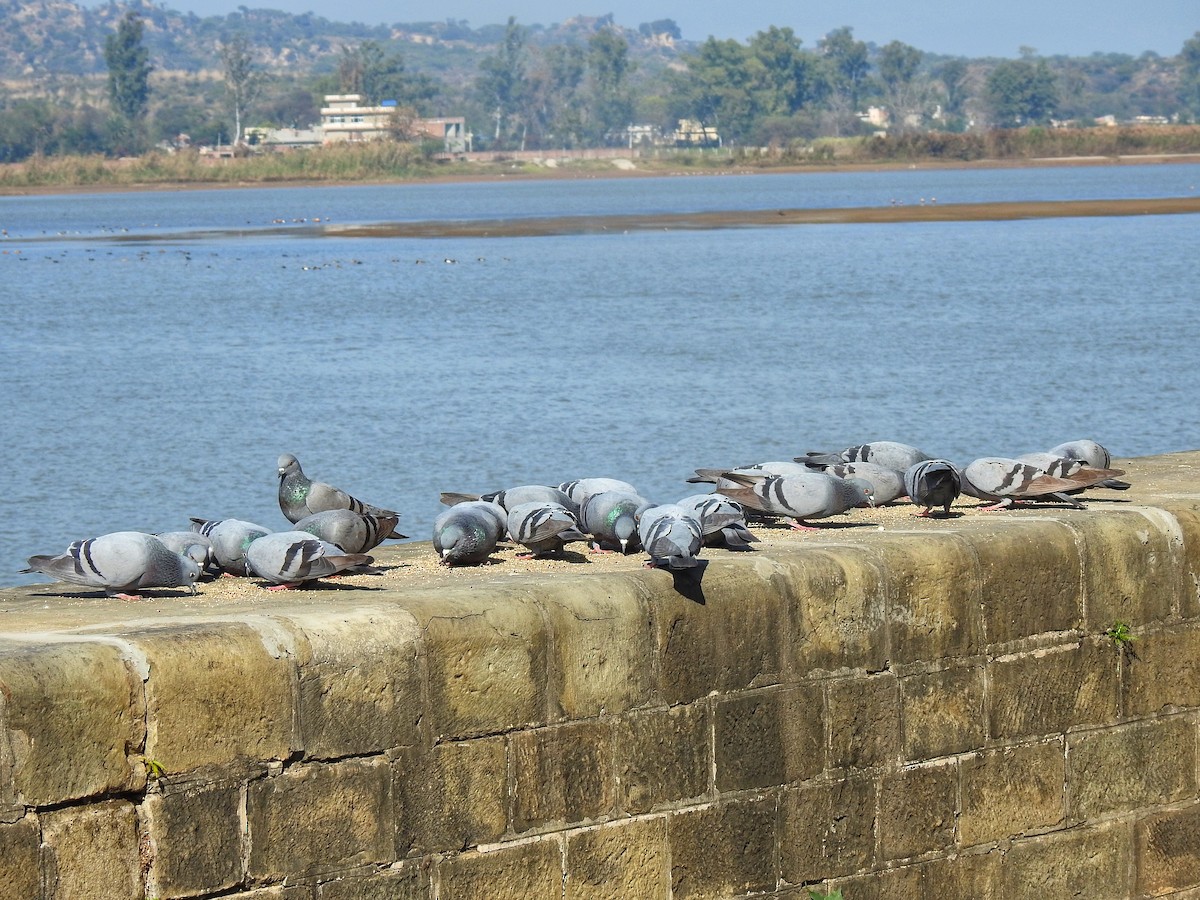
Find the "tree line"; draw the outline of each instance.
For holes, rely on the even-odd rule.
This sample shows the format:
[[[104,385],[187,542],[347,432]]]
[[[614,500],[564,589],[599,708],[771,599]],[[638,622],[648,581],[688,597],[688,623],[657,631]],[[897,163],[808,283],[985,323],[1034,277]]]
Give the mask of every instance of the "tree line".
[[[489,48],[437,70],[412,68],[398,42],[372,39],[344,43],[327,70],[285,75],[268,67],[263,49],[244,31],[230,30],[217,42],[216,79],[157,77],[147,50],[143,17],[130,9],[103,42],[107,75],[103,92],[81,78],[65,87],[62,79],[39,96],[0,96],[0,161],[17,161],[37,155],[78,154],[135,155],[186,132],[194,143],[239,145],[247,126],[306,127],[315,122],[325,93],[359,93],[371,104],[390,99],[409,116],[465,115],[477,149],[564,149],[626,144],[631,124],[646,124],[667,135],[684,119],[714,130],[727,147],[786,147],[824,137],[866,135],[886,129],[889,135],[978,132],[1068,120],[1088,125],[1104,114],[1192,123],[1200,121],[1200,32],[1184,41],[1178,56],[1098,54],[1088,57],[1044,57],[1025,47],[1018,59],[982,60],[931,55],[897,40],[878,47],[856,39],[851,27],[836,28],[807,49],[791,28],[772,26],[746,41],[710,38],[669,59],[633,52],[632,42],[677,41],[678,29],[670,19],[643,24],[636,33],[617,27],[610,16],[595,20],[590,33],[560,42],[532,41],[531,30],[510,17]]]

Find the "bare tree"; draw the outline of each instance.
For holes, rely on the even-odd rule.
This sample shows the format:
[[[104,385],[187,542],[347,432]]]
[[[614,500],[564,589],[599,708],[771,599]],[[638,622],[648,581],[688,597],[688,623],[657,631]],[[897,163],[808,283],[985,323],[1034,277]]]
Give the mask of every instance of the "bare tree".
[[[251,49],[248,39],[243,35],[239,34],[221,43],[220,50],[226,89],[230,99],[234,117],[234,145],[241,143],[243,131],[242,120],[247,107],[253,103],[261,91],[265,75],[254,63]]]

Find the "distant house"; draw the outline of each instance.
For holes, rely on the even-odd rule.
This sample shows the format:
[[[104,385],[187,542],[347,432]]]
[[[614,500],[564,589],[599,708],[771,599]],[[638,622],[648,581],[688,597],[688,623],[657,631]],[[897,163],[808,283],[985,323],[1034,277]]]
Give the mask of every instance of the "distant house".
[[[406,132],[409,138],[425,137],[443,141],[444,153],[466,153],[470,148],[470,136],[466,131],[464,117],[416,118],[404,119],[402,110],[395,101],[384,100],[379,106],[364,106],[362,95],[356,94],[325,95],[325,106],[320,109],[323,144],[328,144],[386,139],[395,139],[399,132]]]

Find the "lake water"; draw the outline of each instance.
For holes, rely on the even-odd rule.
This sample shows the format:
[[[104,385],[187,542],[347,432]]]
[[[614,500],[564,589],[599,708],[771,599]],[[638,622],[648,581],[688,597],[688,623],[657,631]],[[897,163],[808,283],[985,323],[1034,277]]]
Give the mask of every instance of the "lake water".
[[[1200,188],[1200,166],[1179,164],[1010,170],[926,171],[196,191],[0,198],[0,406],[4,420],[0,494],[0,586],[46,580],[15,574],[30,554],[61,552],[71,540],[110,531],[186,529],[189,516],[245,518],[276,529],[287,526],[275,502],[277,456],[293,451],[310,475],[402,513],[401,530],[428,541],[441,490],[478,491],[597,475],[625,478],[660,503],[692,492],[684,480],[694,467],[748,463],[879,439],[899,439],[963,463],[983,454],[1010,455],[1081,437],[1097,438],[1120,457],[1199,448],[1200,313],[1194,272],[1200,253],[1200,221],[1193,215],[955,223],[845,224],[519,238],[318,238],[305,226],[317,218],[338,224],[916,203],[1194,196]]]

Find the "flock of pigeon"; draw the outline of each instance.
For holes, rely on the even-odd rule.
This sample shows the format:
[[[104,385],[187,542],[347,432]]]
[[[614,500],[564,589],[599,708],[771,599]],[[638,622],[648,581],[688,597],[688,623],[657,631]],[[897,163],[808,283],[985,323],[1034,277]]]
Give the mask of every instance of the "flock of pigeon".
[[[805,521],[827,518],[861,506],[878,506],[906,496],[928,517],[938,508],[944,516],[961,493],[994,503],[986,509],[1006,508],[1024,501],[1053,501],[1083,508],[1074,496],[1092,487],[1127,488],[1106,449],[1095,441],[1079,440],[1017,458],[984,457],[961,469],[908,445],[887,441],[864,444],[833,453],[814,452],[792,459],[736,467],[697,469],[688,481],[713,487],[666,505],[651,504],[629,482],[608,478],[585,478],[556,486],[525,485],[485,494],[442,493],[441,502],[449,507],[433,524],[433,545],[441,563],[450,566],[483,564],[504,538],[525,548],[524,558],[560,554],[568,543],[586,540],[594,551],[626,553],[641,548],[650,556],[647,565],[685,573],[701,565],[700,552],[705,545],[746,551],[757,538],[749,531],[748,520],[785,519],[794,529],[811,530]],[[385,540],[406,537],[396,530],[399,513],[367,504],[329,484],[309,479],[292,453],[278,459],[278,504],[294,529],[282,533],[239,519],[206,520],[193,518],[191,531],[161,533],[117,532],[75,542],[62,555],[30,557],[24,571],[101,589],[111,596],[137,600],[136,590],[154,587],[188,587],[194,595],[196,582],[206,570],[270,581],[269,589],[284,589],[343,572],[368,572],[374,561],[367,553]]]

